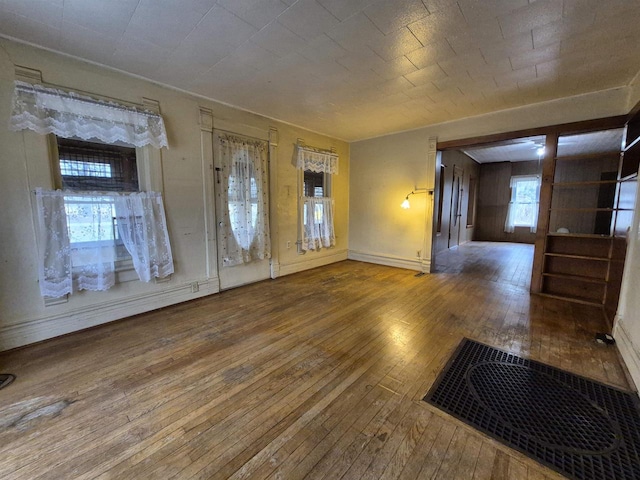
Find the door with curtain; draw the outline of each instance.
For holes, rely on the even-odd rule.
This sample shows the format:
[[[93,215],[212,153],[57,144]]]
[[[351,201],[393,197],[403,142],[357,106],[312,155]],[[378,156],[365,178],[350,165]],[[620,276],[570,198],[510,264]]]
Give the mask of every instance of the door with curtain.
[[[268,142],[256,139],[214,131],[214,180],[217,243],[220,289],[222,290],[270,278],[270,245],[268,187]]]
[[[449,231],[449,238],[448,247],[450,248],[459,244],[460,231],[462,214],[461,210],[462,202],[462,193],[463,169],[455,165],[453,166],[453,175],[451,201]]]

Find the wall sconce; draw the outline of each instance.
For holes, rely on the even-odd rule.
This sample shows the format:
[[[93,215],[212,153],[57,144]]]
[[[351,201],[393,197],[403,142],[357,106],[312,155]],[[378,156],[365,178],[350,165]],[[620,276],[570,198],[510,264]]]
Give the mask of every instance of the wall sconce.
[[[433,191],[426,188],[416,188],[416,189],[412,191],[406,196],[404,201],[401,204],[401,208],[405,209],[409,209],[410,207],[409,196],[414,195],[420,193],[425,193],[429,192],[432,195]]]

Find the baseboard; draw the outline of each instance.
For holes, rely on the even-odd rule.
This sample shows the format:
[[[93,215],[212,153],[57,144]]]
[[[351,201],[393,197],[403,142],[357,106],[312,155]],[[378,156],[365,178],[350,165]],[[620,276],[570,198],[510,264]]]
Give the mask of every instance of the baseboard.
[[[103,324],[130,316],[154,310],[175,304],[209,295],[219,291],[219,282],[217,278],[198,281],[198,292],[192,292],[193,282],[163,289],[159,291],[141,295],[109,301],[55,315],[27,320],[17,324],[0,328],[0,351],[12,349]]]
[[[619,317],[617,318],[613,333],[613,335],[616,341],[616,345],[629,374],[634,385],[631,385],[637,390],[637,388],[640,384],[640,352],[634,345],[624,327],[624,324]]]
[[[410,258],[401,257],[383,254],[362,252],[363,251],[349,250],[348,257],[350,259],[370,263],[419,271],[429,272],[430,268],[430,260],[426,259]]]
[[[279,276],[287,275],[327,265],[348,259],[347,250],[340,250],[323,256],[314,256],[314,252],[308,252],[300,257],[302,261],[287,264],[281,263],[279,266]]]

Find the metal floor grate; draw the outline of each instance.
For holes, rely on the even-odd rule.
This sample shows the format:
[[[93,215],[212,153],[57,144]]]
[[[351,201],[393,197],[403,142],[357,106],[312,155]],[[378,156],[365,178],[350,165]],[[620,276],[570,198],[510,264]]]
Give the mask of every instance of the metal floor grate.
[[[636,394],[611,387],[532,360],[528,360],[468,339],[464,339],[426,396],[424,400],[511,447],[571,478],[581,480],[640,479],[640,402]]]

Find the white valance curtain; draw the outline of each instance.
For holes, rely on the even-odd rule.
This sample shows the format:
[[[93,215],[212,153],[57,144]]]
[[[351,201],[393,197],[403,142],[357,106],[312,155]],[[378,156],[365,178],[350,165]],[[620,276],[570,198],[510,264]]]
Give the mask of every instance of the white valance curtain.
[[[161,194],[153,192],[145,192],[130,194],[81,193],[36,189],[36,207],[39,226],[39,283],[42,296],[57,298],[79,290],[105,291],[115,284],[116,242],[120,239],[133,259],[134,267],[140,279],[148,282],[154,277],[161,278],[173,273],[173,262]]]
[[[337,154],[330,152],[323,151],[309,147],[298,145],[297,148],[297,168],[300,169],[319,173],[338,174],[338,162],[339,158]]]
[[[304,251],[313,250],[335,246],[336,242],[334,227],[334,202],[332,198],[324,197],[303,197],[303,232],[301,249]]]
[[[150,145],[157,148],[168,147],[167,138],[163,119],[159,114],[141,109],[126,107],[116,103],[99,100],[75,93],[24,82],[16,81],[13,99],[13,108],[10,120],[10,129],[16,131],[27,129],[43,134],[53,133],[64,138],[78,137],[86,140],[97,139],[110,144],[123,142],[139,147]]]
[[[270,257],[271,251],[268,210],[267,143],[262,141],[228,135],[220,136],[221,172],[223,180],[217,193],[221,198],[221,205],[227,205],[222,211],[221,225],[223,234],[221,255],[224,266],[232,266]]]

